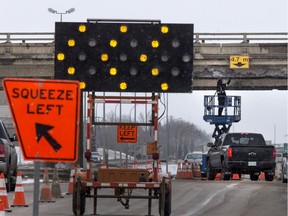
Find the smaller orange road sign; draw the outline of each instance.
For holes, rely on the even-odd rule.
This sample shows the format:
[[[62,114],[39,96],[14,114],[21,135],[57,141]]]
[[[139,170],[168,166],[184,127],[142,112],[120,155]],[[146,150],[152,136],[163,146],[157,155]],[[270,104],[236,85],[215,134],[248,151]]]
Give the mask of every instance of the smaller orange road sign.
[[[57,162],[59,161],[68,162],[76,161],[78,157],[78,144],[80,112],[80,87],[78,81],[49,80],[35,79],[19,79],[7,78],[3,80],[3,85],[15,126],[24,159],[29,160],[33,160]]]
[[[117,142],[134,143],[138,142],[137,141],[137,126],[133,125],[118,125],[117,136]]]

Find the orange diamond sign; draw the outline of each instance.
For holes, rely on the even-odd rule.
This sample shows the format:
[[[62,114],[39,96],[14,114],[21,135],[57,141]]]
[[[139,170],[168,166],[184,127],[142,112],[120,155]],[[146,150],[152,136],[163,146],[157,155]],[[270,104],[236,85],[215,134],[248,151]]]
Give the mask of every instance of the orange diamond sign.
[[[49,80],[35,79],[19,79],[7,78],[3,80],[3,86],[9,103],[10,109],[15,126],[24,159],[29,160],[33,160],[57,162],[59,161],[66,162],[73,162],[77,160],[78,154],[78,146],[80,106],[80,87],[78,81]]]

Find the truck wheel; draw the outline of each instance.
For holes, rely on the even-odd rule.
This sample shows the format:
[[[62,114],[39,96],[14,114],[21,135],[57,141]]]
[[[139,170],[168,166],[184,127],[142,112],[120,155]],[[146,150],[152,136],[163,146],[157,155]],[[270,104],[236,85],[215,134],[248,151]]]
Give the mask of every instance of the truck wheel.
[[[15,191],[17,180],[17,170],[16,168],[13,172],[13,174],[10,178],[10,191]]]
[[[265,173],[265,180],[268,181],[273,181],[274,177],[275,176],[268,173]]]
[[[230,180],[231,176],[230,174],[226,174],[226,168],[225,170],[224,166],[225,168],[224,161],[222,161],[222,165],[221,176],[222,180],[226,181],[229,180]]]
[[[250,180],[253,181],[258,181],[259,177],[259,175],[257,174],[250,174]]]
[[[207,164],[207,179],[210,180],[214,180],[216,176],[216,174],[215,170],[211,167],[210,162],[208,159]]]
[[[77,212],[77,199],[79,193],[80,195],[80,215],[83,215],[85,212],[86,202],[85,191],[82,190],[81,183],[79,182],[77,182],[74,184],[73,193],[72,203],[73,209],[72,208],[74,215],[78,215]]]
[[[6,188],[7,192],[10,192],[11,190],[11,179],[10,168],[8,167],[6,175],[4,173],[4,178],[6,178]]]
[[[229,174],[225,174],[225,170],[223,170],[221,174],[221,176],[222,180],[227,181],[229,181],[231,177],[231,175]]]

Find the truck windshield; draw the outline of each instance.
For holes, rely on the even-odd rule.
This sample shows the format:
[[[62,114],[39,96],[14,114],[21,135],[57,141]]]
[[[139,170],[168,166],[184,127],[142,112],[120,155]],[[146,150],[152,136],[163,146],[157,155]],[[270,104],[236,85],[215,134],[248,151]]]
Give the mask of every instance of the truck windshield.
[[[265,141],[262,135],[260,134],[242,134],[238,133],[240,134],[227,134],[224,140],[223,146],[224,145],[260,145],[265,145]]]

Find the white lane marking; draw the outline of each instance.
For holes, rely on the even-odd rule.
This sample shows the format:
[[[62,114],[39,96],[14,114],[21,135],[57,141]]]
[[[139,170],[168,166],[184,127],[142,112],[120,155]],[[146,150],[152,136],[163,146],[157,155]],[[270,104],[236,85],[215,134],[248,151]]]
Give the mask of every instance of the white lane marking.
[[[203,201],[205,202],[200,203],[190,211],[184,215],[182,216],[190,216],[194,214],[199,211],[205,206],[216,196],[221,193],[238,185],[237,183],[232,183],[234,184],[230,184],[226,186],[223,189],[219,190],[211,195],[205,200]]]

